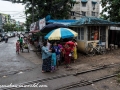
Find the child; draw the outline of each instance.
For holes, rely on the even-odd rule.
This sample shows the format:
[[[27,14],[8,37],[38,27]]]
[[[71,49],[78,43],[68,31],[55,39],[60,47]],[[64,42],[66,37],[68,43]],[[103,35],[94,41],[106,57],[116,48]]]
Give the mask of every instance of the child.
[[[72,50],[68,44],[66,44],[65,47],[65,61],[66,67],[64,68],[69,68],[69,66],[71,59],[71,54]]]
[[[20,54],[19,53],[20,45],[19,40],[17,40],[16,45],[16,53]]]
[[[56,56],[55,49],[52,49],[52,55],[51,66],[51,70],[52,72],[55,71],[56,65]]]
[[[57,61],[56,65],[57,63],[57,68],[58,70],[58,65],[60,65],[60,48],[59,48],[57,43],[55,41],[52,48],[55,50],[56,56],[56,61],[57,59],[56,63]]]

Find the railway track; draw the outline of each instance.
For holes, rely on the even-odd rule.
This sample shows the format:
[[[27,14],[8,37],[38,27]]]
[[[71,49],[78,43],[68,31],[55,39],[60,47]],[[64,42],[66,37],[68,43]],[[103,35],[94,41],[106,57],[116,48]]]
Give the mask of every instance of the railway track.
[[[78,77],[80,80],[76,82],[71,83],[64,85],[61,86],[55,89],[56,90],[69,90],[70,88],[70,90],[75,88],[79,88],[85,86],[90,85],[103,80],[111,78],[117,76],[120,72],[120,70],[119,72],[116,68],[116,66],[120,67],[116,64],[112,65],[105,65],[105,66],[90,70],[88,70],[85,72],[86,71],[80,72],[75,74],[74,76],[78,76]],[[79,78],[81,77],[85,78],[83,79]],[[105,72],[107,73],[104,73]]]
[[[97,78],[93,80],[88,80],[90,81],[86,80],[82,80],[78,82],[74,83],[72,83],[68,85],[55,89],[56,90],[67,90],[73,88],[85,86],[90,85],[99,81],[103,80],[117,76],[119,73],[115,73],[115,74],[108,75],[98,78]]]
[[[116,63],[116,64],[103,65],[98,67],[83,71],[75,73],[69,74],[64,74],[56,76],[55,76],[48,78],[47,78],[36,80],[31,81],[18,84],[19,85],[28,85],[36,83],[40,84],[47,81],[51,81],[52,80],[61,78],[66,77],[72,76],[75,77],[85,74],[91,73],[96,71],[103,70],[108,68],[112,68],[118,66],[120,66],[120,63]],[[61,87],[54,89],[57,90],[65,90],[71,88],[77,87],[80,86],[78,87],[89,85],[98,81],[113,77],[116,77],[114,76],[118,75],[118,73],[115,73],[111,74],[98,78],[91,80],[81,80],[78,82],[73,83],[65,86],[61,86]],[[23,87],[12,87],[10,88],[2,88],[2,90],[19,90],[21,88],[25,88]]]

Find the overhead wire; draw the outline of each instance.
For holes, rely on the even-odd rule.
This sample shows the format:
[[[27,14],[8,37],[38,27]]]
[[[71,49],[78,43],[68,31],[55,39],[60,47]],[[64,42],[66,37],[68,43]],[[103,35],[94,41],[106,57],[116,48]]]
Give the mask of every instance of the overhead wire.
[[[4,11],[0,10],[2,12],[21,12],[19,11]]]
[[[15,20],[18,19],[22,19],[26,20],[26,17],[19,17],[21,18],[17,17],[19,18],[11,18]]]

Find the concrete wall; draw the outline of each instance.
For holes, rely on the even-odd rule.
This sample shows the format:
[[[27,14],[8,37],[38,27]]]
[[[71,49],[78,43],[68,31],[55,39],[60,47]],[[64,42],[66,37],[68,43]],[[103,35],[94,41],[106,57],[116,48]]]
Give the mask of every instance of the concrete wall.
[[[84,52],[85,50],[85,46],[86,42],[77,40],[78,45],[78,49],[79,51]]]
[[[109,45],[108,44],[108,33],[109,27],[110,26],[106,27],[106,47],[107,49]]]

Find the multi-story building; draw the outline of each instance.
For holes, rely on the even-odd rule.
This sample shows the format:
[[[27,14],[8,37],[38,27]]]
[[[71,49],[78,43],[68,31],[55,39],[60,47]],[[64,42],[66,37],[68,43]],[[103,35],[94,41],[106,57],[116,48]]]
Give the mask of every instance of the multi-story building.
[[[12,24],[16,24],[16,20],[15,19],[11,19],[10,22]]]
[[[95,17],[99,17],[100,9],[100,2],[99,4],[100,0],[77,0],[75,1],[79,3],[76,4],[75,3],[71,13],[71,19],[80,19],[82,17],[86,16],[91,17],[91,16]]]
[[[5,31],[3,29],[3,25],[10,22],[10,15],[6,14],[0,13],[0,32],[1,32]]]
[[[0,32],[2,32],[2,15],[0,13]]]

